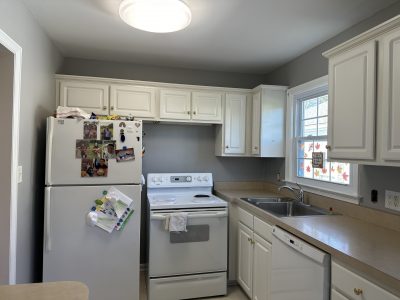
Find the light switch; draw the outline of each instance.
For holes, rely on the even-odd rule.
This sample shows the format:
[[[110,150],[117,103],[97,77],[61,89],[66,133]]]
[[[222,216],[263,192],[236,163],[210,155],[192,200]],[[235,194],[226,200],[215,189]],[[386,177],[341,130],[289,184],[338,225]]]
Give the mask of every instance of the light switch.
[[[22,166],[18,166],[17,169],[17,181],[18,183],[22,183]]]

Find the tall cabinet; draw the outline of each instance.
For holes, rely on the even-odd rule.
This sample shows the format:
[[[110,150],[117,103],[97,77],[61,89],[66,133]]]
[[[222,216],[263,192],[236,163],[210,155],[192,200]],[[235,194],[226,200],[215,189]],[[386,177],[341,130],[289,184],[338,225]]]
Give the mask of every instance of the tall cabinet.
[[[400,15],[322,54],[329,59],[329,109],[328,132],[328,158],[336,160],[354,162],[364,164],[400,166],[400,95],[400,88],[398,83],[400,79]]]

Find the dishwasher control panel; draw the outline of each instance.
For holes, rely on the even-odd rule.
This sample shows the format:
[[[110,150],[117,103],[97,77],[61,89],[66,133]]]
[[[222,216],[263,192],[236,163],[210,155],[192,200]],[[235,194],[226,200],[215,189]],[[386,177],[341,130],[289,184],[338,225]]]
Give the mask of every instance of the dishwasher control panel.
[[[311,245],[299,238],[276,226],[273,229],[273,234],[276,238],[280,240],[288,246],[299,252],[303,253],[304,255],[317,262],[323,264],[325,259],[328,254],[315,247]]]

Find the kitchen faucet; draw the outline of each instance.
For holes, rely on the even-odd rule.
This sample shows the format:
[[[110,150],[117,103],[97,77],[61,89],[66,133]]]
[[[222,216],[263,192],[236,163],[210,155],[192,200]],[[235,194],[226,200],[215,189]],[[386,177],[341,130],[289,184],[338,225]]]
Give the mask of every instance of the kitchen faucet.
[[[307,205],[304,202],[304,191],[301,186],[297,183],[296,184],[299,189],[297,190],[294,189],[288,185],[279,186],[278,191],[280,191],[285,188],[291,191],[296,195],[296,199],[303,204]]]

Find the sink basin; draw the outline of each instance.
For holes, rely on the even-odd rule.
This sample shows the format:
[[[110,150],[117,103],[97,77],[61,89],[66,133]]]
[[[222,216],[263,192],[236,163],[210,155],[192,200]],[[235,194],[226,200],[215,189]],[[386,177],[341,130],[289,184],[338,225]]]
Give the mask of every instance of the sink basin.
[[[330,213],[322,209],[317,208],[313,206],[308,206],[301,203],[295,202],[263,202],[265,203],[260,203],[256,206],[262,209],[279,217],[298,216],[326,215]]]
[[[240,198],[243,200],[251,204],[258,206],[261,204],[266,203],[278,203],[292,201],[294,200],[290,198],[274,197],[270,197],[256,198],[250,197],[248,198]]]

